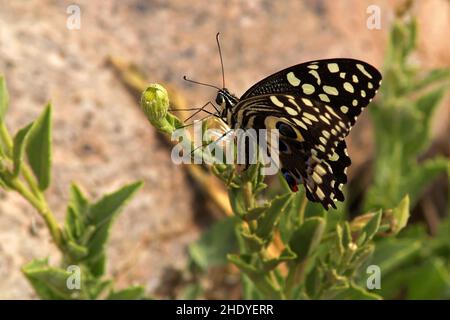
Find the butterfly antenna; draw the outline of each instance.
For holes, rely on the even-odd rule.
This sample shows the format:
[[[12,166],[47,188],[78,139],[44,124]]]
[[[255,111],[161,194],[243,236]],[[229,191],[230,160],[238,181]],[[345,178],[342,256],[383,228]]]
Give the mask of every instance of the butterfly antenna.
[[[183,78],[185,81],[200,85],[206,86],[214,88],[218,90],[220,90],[222,89],[218,87],[210,84],[200,82],[189,79],[185,76],[183,76]]]
[[[216,35],[216,40],[218,48],[219,55],[221,64],[222,77],[223,83],[223,88],[225,88],[225,82],[224,67],[222,55],[220,43],[219,38],[220,33],[219,31]]]

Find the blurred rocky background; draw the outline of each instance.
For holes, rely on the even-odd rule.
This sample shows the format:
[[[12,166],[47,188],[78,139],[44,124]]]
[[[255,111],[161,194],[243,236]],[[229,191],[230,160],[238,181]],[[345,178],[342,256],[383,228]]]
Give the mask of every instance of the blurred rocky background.
[[[384,0],[290,1],[249,0],[215,1],[150,0],[105,1],[14,1],[0,0],[0,71],[7,79],[11,100],[7,123],[14,131],[36,117],[50,99],[54,106],[54,160],[52,188],[47,192],[52,208],[63,219],[70,181],[78,181],[90,196],[95,197],[134,180],[143,179],[145,184],[114,225],[109,253],[109,271],[118,281],[118,287],[134,283],[144,284],[149,293],[155,293],[170,280],[170,270],[183,269],[186,263],[186,245],[196,239],[212,219],[207,201],[181,166],[176,166],[171,162],[169,150],[140,111],[136,97],[130,93],[107,62],[109,56],[117,57],[136,64],[152,82],[172,83],[186,98],[189,105],[199,107],[216,95],[208,88],[190,85],[181,79],[185,74],[196,80],[221,85],[220,66],[214,36],[219,30],[222,35],[222,45],[227,87],[238,96],[259,79],[282,68],[308,60],[335,57],[351,57],[361,59],[381,68],[388,34],[395,10],[401,2]],[[29,205],[16,194],[0,191],[0,298],[25,299],[37,297],[20,272],[20,267],[32,259],[49,256],[52,261],[58,259],[58,253],[52,244],[43,222]],[[415,58],[425,69],[450,65],[450,53],[447,40],[450,27],[450,2],[446,0],[416,1],[412,9],[419,21],[419,49]],[[352,158],[351,176],[369,161],[373,148],[369,119],[365,113],[350,136],[349,151]],[[435,116],[433,135],[436,141],[448,141],[450,101],[447,97]],[[366,26],[368,5],[378,5],[381,11],[381,30],[369,30]],[[78,5],[81,11],[81,29],[69,30],[66,26],[69,15],[66,11],[71,4]]]

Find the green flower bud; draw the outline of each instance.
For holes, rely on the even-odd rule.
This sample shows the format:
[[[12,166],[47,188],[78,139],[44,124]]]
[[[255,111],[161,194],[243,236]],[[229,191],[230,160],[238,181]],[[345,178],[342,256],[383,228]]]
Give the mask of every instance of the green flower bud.
[[[159,127],[161,123],[165,118],[167,114],[169,106],[169,99],[167,91],[164,87],[158,84],[151,84],[143,93],[141,99],[141,107],[148,119],[154,126]]]
[[[168,112],[169,106],[169,99],[167,91],[164,87],[158,84],[151,84],[142,94],[140,103],[141,107],[151,124],[161,131],[170,134],[175,130],[183,125],[181,121],[176,117]]]

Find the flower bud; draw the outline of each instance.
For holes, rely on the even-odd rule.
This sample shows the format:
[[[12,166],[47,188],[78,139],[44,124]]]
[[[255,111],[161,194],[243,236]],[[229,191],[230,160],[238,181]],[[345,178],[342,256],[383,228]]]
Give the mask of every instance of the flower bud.
[[[154,126],[158,127],[162,126],[168,111],[169,105],[169,99],[167,91],[164,87],[158,84],[151,84],[142,94],[140,103],[141,107],[148,119]]]

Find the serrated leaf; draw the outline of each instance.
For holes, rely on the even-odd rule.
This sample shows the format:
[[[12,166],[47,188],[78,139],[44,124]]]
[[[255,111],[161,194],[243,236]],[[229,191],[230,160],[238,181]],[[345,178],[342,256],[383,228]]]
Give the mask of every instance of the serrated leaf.
[[[89,203],[88,199],[87,198],[84,194],[81,189],[77,184],[73,183],[72,182],[70,189],[70,197],[69,202],[76,212],[81,215],[85,215],[88,209]]]
[[[107,300],[136,300],[144,298],[145,294],[145,288],[141,286],[132,286],[125,289],[120,290],[111,292],[107,298]]]
[[[26,146],[26,153],[32,170],[37,179],[39,188],[43,190],[47,189],[50,183],[51,177],[51,163],[52,149],[51,138],[52,126],[51,122],[52,108],[50,103],[48,105],[40,116],[33,124],[28,134]]]
[[[294,232],[289,242],[289,245],[292,251],[297,255],[297,259],[298,263],[302,263],[305,259],[313,253],[320,243],[325,229],[326,224],[324,219],[319,217],[313,217],[305,220],[303,224]]]
[[[90,223],[98,226],[107,223],[114,217],[118,214],[123,207],[132,197],[135,193],[143,184],[143,183],[139,181],[134,183],[129,184],[122,187],[113,193],[107,194],[95,203],[91,205],[87,215]]]
[[[87,258],[87,263],[92,273],[97,276],[103,274],[105,269],[105,255],[104,251],[112,223],[115,217],[117,216],[124,205],[142,185],[142,182],[137,182],[124,186],[115,192],[105,196],[91,206],[88,211],[87,216],[89,217],[88,222],[90,225],[85,229],[91,229],[88,227],[94,227],[92,234],[88,240],[86,245],[89,250],[89,254]]]
[[[33,124],[34,123],[31,123],[26,126],[18,131],[14,138],[13,143],[13,176],[16,177],[19,175],[23,159],[23,154],[25,147],[25,141],[28,134]]]
[[[6,82],[3,76],[0,76],[0,122],[3,122],[8,108],[9,102],[9,96],[8,91],[6,86]]]
[[[23,267],[22,266],[22,271],[37,293],[41,298],[46,299],[58,300],[63,299],[72,299],[80,290],[69,290],[67,284],[67,280],[71,273],[59,268],[52,267],[48,265],[47,260],[34,260]]]

